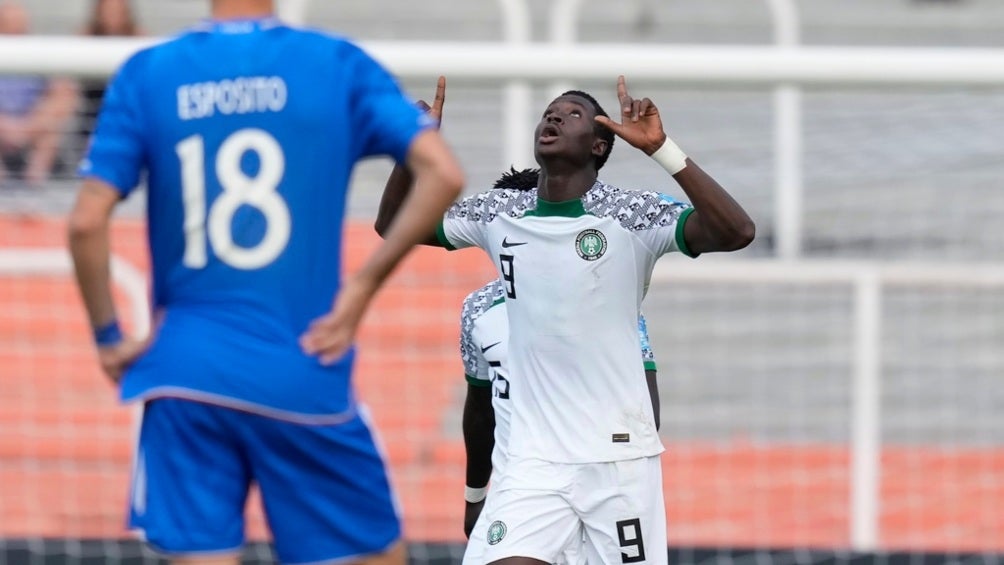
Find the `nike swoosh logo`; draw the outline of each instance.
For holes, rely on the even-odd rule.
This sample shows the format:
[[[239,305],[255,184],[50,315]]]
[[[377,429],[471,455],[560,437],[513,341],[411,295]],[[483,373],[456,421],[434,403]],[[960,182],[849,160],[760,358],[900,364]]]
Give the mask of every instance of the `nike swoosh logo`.
[[[490,349],[500,344],[502,342],[497,342],[484,347],[481,347],[481,352],[484,353]]]
[[[507,241],[507,237],[505,237],[501,245],[504,248],[514,247],[515,246],[525,245],[529,242],[509,242]]]

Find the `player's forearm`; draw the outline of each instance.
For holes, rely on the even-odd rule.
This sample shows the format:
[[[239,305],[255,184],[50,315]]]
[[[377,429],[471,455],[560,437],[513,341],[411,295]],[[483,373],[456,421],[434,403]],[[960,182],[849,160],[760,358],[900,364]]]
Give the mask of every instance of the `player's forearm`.
[[[688,244],[695,253],[715,251],[732,251],[744,248],[751,243],[755,235],[755,224],[747,213],[721,185],[690,159],[687,159],[687,166],[673,175],[687,196],[700,218],[699,224],[701,231],[700,237],[688,237]]]
[[[443,219],[443,214],[460,195],[464,182],[464,176],[460,166],[438,131],[426,130],[417,137],[408,155],[407,170],[412,176],[411,188],[407,191],[407,186],[397,186],[405,189],[399,211],[395,214],[387,233],[399,230],[415,230],[418,235],[418,243],[436,246],[440,245],[436,236],[435,229]],[[426,215],[426,210],[436,210],[435,217],[430,220],[430,216]],[[398,182],[404,184],[403,176]]]
[[[74,265],[76,280],[92,327],[96,328],[103,327],[116,319],[116,314],[111,289],[109,227],[107,222],[83,222],[78,219],[71,217],[69,228],[69,246]]]
[[[647,385],[653,410],[656,429],[659,430],[661,425],[661,404],[658,389],[657,372],[653,370],[646,370],[645,372]]]
[[[435,228],[442,219],[444,213],[459,195],[464,181],[462,171],[437,131],[426,130],[417,137],[409,150],[408,165],[415,177],[414,188],[407,193],[401,204],[400,209],[384,234],[384,241],[358,275],[378,288],[400,261],[416,244],[435,240]]]
[[[464,444],[467,454],[466,486],[474,488],[481,488],[487,485],[492,476],[492,452],[495,448],[494,421],[492,421],[492,427],[479,426],[469,429],[465,426],[464,433]]]
[[[494,446],[494,412],[491,406],[490,388],[485,388],[480,390],[470,387],[464,408],[463,417],[463,431],[465,447],[467,457],[466,472],[466,483],[468,487],[480,488],[488,484],[492,468],[491,457]],[[482,398],[487,395],[487,402]]]
[[[459,195],[463,184],[463,177],[459,170],[450,163],[438,163],[418,173],[414,188],[405,199],[399,214],[384,235],[384,241],[360,272],[359,275],[368,279],[377,286],[381,285],[404,256],[417,244],[428,242],[430,238],[434,238],[435,228],[442,219],[443,214]]]
[[[409,193],[414,182],[414,178],[409,170],[401,164],[397,164],[390,174],[381,197],[374,226],[378,234],[382,236],[386,233]]]

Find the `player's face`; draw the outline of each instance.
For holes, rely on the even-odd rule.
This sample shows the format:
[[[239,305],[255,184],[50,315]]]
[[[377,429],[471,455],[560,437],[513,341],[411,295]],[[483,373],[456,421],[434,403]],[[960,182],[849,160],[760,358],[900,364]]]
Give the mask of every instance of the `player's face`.
[[[595,155],[602,155],[606,142],[596,136],[595,129],[595,113],[590,102],[580,96],[569,95],[556,98],[545,110],[535,130],[535,155],[539,164],[555,158],[585,163],[590,163]]]

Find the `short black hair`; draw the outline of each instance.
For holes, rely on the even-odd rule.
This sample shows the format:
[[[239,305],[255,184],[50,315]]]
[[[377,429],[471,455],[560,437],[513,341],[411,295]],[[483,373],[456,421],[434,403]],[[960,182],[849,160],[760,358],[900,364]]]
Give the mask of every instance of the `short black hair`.
[[[607,142],[607,150],[600,156],[596,157],[595,162],[595,166],[597,171],[601,169],[608,159],[614,145],[615,135],[613,131],[602,124],[596,123],[594,127],[594,131],[599,137]],[[594,97],[584,91],[576,90],[570,90],[563,93],[562,96],[577,96],[585,99],[590,102],[596,115],[608,117],[609,116]]]
[[[531,190],[537,187],[539,178],[540,169],[531,169],[529,168],[518,171],[512,165],[509,171],[503,173],[499,179],[495,181],[493,188],[498,189],[506,189]]]

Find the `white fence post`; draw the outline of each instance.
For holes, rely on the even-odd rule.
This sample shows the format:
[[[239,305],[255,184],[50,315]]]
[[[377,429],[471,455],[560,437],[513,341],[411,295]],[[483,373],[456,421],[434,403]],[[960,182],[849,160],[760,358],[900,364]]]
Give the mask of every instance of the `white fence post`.
[[[583,0],[554,0],[550,13],[550,41],[552,45],[566,47],[570,47],[576,43],[579,20],[580,6]],[[553,83],[549,85],[549,97],[557,97],[560,93],[573,89],[573,85],[567,81]]]
[[[774,220],[775,254],[781,259],[798,259],[802,251],[803,184],[802,169],[802,99],[800,86],[790,83],[781,83],[774,89],[774,161],[775,183]],[[768,0],[774,26],[774,37],[776,48],[789,51],[800,43],[798,14],[793,0]]]
[[[531,120],[532,90],[529,82],[525,80],[510,80],[505,84],[504,93],[502,122],[503,138],[503,161],[500,165],[503,170],[508,170],[508,166],[514,166],[518,169],[523,167],[533,155],[532,138],[529,132],[534,131]],[[531,38],[531,27],[529,11],[525,0],[499,0],[504,20],[504,39],[511,46],[528,44]]]
[[[850,527],[851,547],[857,551],[875,551],[878,541],[878,515],[880,506],[881,402],[881,384],[882,282],[877,274],[869,269],[863,269],[854,281],[854,347],[851,428],[851,443]]]

